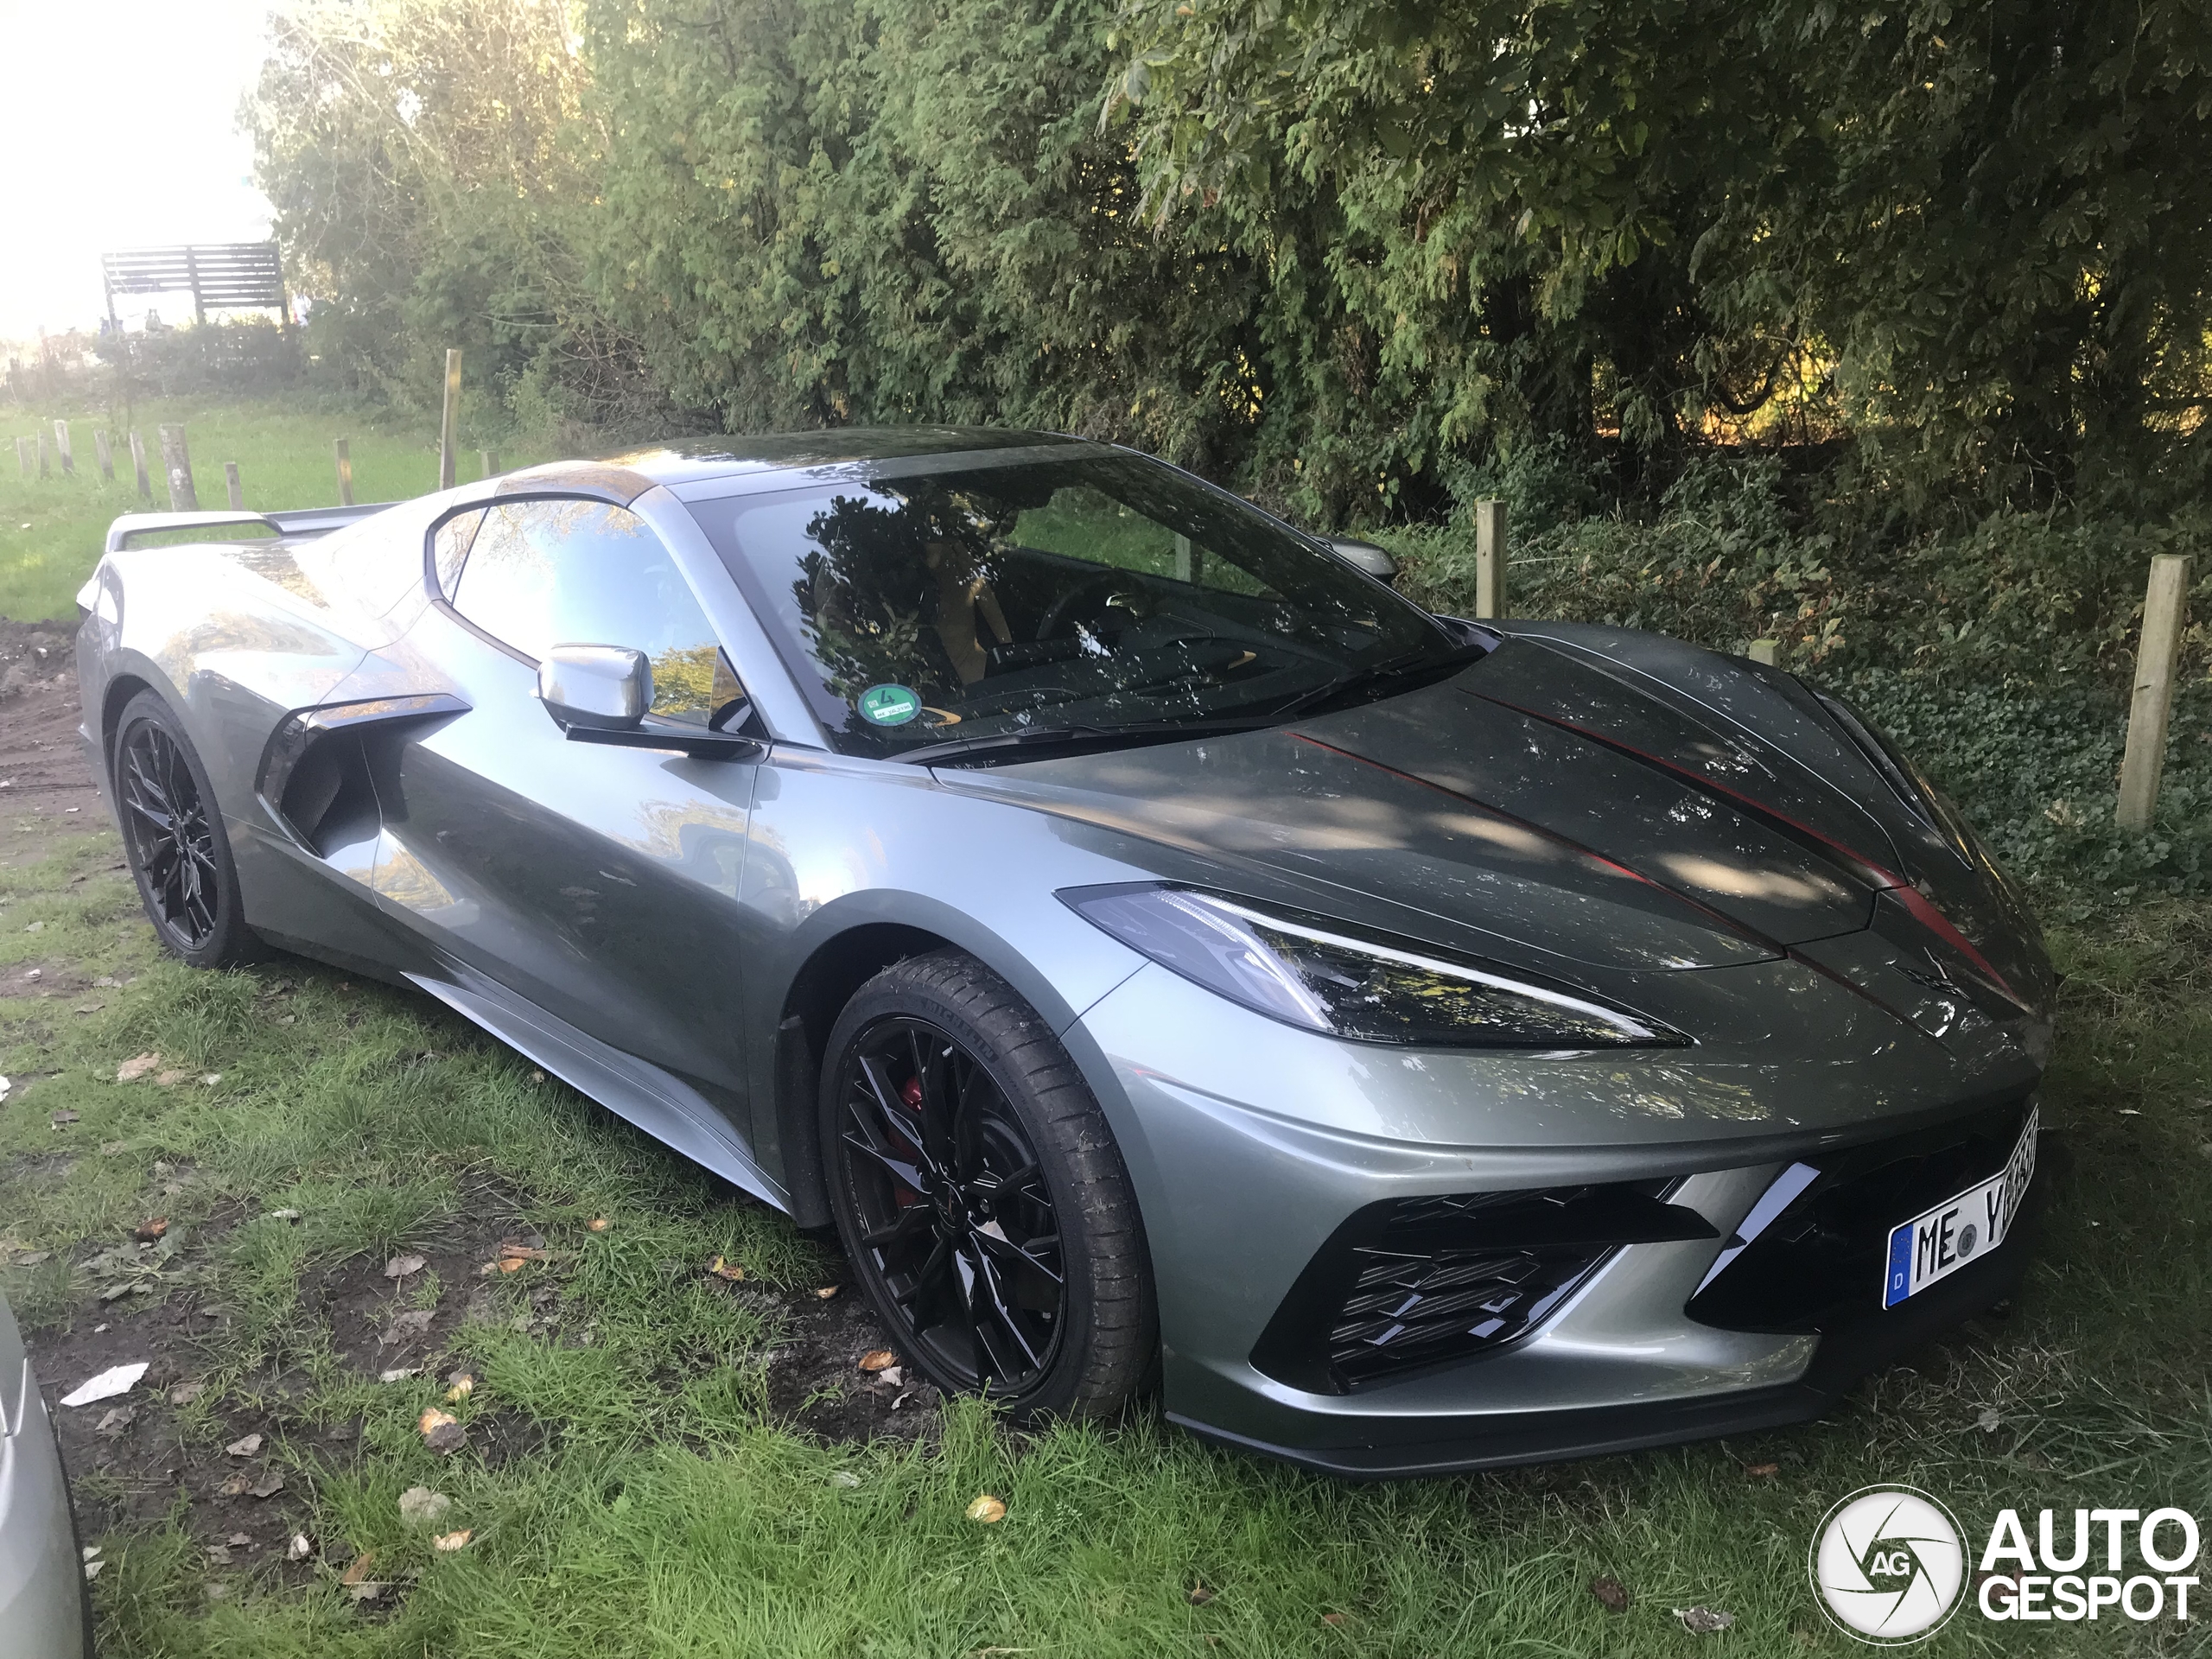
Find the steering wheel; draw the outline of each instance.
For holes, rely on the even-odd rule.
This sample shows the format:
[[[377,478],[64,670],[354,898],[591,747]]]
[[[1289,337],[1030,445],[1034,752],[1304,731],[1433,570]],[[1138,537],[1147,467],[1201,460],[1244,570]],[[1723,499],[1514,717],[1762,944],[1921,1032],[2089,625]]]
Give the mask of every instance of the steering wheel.
[[[1109,570],[1101,572],[1077,583],[1065,592],[1049,607],[1039,624],[1034,637],[1039,642],[1054,637],[1080,601],[1103,588],[1107,589],[1106,600],[1110,600],[1114,594],[1127,579],[1123,574]]]

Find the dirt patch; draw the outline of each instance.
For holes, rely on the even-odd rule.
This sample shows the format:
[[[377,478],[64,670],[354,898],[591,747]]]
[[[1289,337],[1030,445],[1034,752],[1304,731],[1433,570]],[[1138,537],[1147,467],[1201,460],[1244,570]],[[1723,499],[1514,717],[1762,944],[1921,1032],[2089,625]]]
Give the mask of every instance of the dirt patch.
[[[779,1344],[769,1360],[768,1387],[771,1408],[778,1417],[797,1428],[831,1441],[860,1442],[884,1437],[925,1438],[936,1431],[941,1395],[909,1365],[873,1374],[861,1371],[860,1360],[874,1351],[894,1350],[891,1338],[856,1288],[843,1281],[826,1301],[804,1290],[781,1300]]]
[[[97,827],[105,817],[76,735],[79,719],[73,626],[65,623],[22,623],[0,620],[0,822],[8,827],[7,855],[11,862],[26,863],[44,856],[49,836]]]
[[[59,1428],[86,1538],[117,1529],[152,1527],[177,1514],[213,1569],[269,1571],[296,1583],[315,1577],[320,1550],[296,1562],[287,1554],[294,1534],[311,1531],[311,1478],[300,1465],[351,1460],[361,1434],[360,1421],[321,1421],[308,1408],[304,1375],[251,1376],[222,1401],[197,1401],[198,1386],[224,1364],[238,1314],[196,1272],[227,1231],[258,1211],[240,1208],[204,1224],[168,1263],[159,1301],[134,1294],[99,1300],[102,1259],[137,1248],[129,1241],[87,1241],[72,1253],[80,1276],[96,1286],[60,1323],[25,1332],[32,1358]],[[432,1239],[404,1250],[421,1264],[387,1277],[387,1261],[353,1257],[313,1272],[300,1284],[298,1318],[327,1327],[334,1351],[347,1370],[397,1389],[423,1377],[442,1389],[469,1364],[458,1335],[464,1324],[506,1318],[535,1337],[589,1344],[595,1333],[563,1306],[563,1262],[557,1250],[510,1274],[483,1271],[507,1253],[545,1249],[518,1196],[489,1184],[471,1193],[467,1211]],[[887,1335],[851,1285],[840,1282],[835,1296],[718,1281],[717,1288],[768,1316],[776,1347],[765,1358],[771,1412],[791,1428],[834,1441],[925,1438],[937,1429],[940,1396],[906,1368],[872,1376],[859,1370],[862,1356],[889,1346]],[[480,1397],[465,1418],[467,1454],[498,1465],[540,1447],[541,1428]],[[144,1361],[149,1370],[130,1394],[77,1408],[60,1407],[60,1396],[105,1369]],[[520,1290],[521,1311],[495,1285]]]
[[[0,998],[25,999],[70,997],[91,989],[91,981],[69,963],[32,960],[0,971]]]

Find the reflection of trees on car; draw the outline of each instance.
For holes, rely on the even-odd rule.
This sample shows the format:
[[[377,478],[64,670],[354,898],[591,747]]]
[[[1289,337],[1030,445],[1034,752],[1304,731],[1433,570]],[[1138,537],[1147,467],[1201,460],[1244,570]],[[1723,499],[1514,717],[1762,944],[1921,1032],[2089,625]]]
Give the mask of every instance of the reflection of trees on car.
[[[840,495],[810,522],[806,535],[816,549],[804,557],[794,590],[815,658],[832,693],[849,702],[870,684],[904,683],[934,702],[955,701],[986,672],[988,646],[1009,643],[1013,635],[995,594],[991,553],[999,518],[979,499],[938,489],[916,492],[897,510]]]

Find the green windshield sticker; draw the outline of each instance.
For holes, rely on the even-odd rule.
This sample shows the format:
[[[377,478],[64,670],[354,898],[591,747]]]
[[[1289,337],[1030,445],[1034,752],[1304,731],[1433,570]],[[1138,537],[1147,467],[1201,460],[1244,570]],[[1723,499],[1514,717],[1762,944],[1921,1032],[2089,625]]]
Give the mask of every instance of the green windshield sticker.
[[[872,723],[881,726],[898,726],[912,721],[921,713],[923,706],[918,693],[904,686],[894,684],[880,684],[866,689],[858,699],[857,707],[862,717]]]

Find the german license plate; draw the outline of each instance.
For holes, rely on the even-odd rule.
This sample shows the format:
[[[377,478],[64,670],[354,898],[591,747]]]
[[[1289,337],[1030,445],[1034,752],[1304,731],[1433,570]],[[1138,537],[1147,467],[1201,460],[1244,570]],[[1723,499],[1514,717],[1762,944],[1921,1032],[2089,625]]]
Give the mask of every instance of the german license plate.
[[[1890,1236],[1882,1306],[1892,1307],[1999,1246],[2019,1209],[2034,1173],[2039,1113],[2032,1109],[2004,1171],[1894,1229]]]

